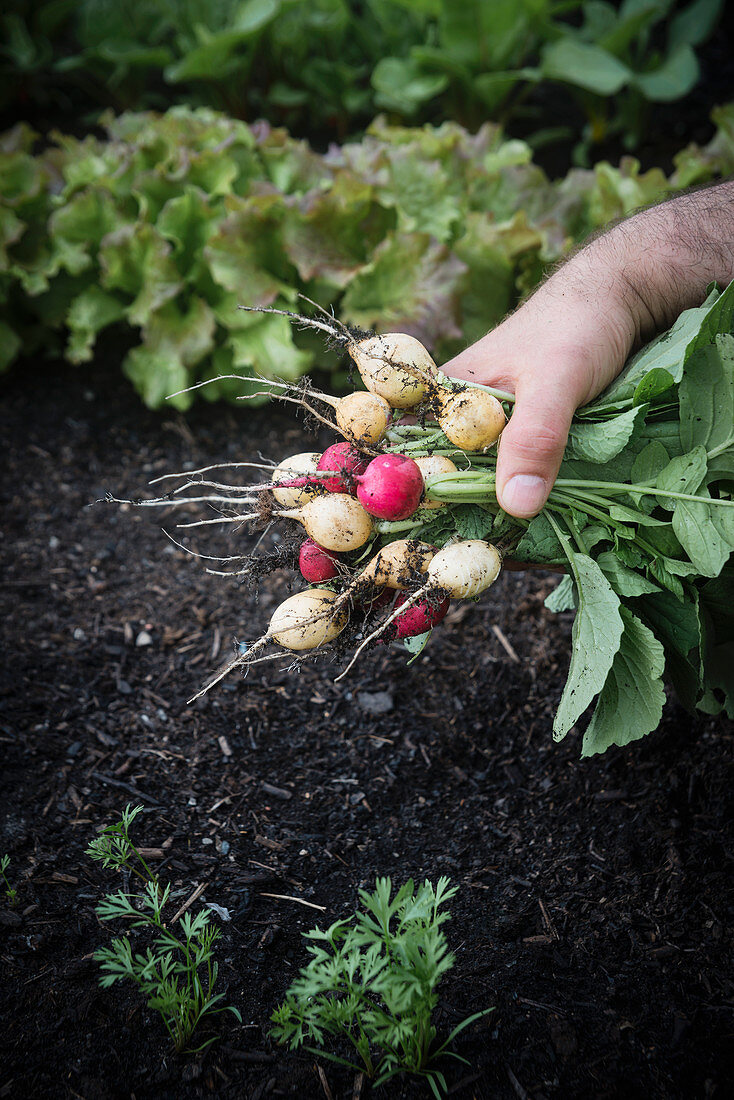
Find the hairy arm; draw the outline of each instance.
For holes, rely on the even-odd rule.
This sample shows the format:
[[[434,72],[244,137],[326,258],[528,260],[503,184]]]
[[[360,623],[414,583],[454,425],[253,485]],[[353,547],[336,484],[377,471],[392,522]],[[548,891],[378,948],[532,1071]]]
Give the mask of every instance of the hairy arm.
[[[708,283],[728,284],[734,277],[734,180],[676,197],[626,219],[596,237],[567,259],[515,313],[444,367],[445,373],[514,391],[517,405],[500,441],[497,475],[498,499],[509,513],[524,517],[536,514],[543,506],[558,472],[574,410],[602,391],[620,371],[631,351],[671,325],[681,311],[702,302]]]

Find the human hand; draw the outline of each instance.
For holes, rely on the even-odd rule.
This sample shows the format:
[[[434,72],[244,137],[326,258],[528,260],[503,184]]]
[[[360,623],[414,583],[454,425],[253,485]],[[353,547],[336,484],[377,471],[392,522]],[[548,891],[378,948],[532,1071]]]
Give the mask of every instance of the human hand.
[[[595,290],[583,287],[582,264],[577,256],[551,278],[516,312],[442,368],[446,375],[497,387],[515,393],[516,402],[510,421],[500,437],[497,468],[497,494],[500,505],[509,513],[526,519],[542,509],[557,475],[574,411],[602,391],[623,366],[635,333],[623,306],[610,292],[611,280],[601,277]]]
[[[627,219],[593,240],[554,273],[528,301],[493,330],[442,368],[447,375],[496,386],[514,392],[517,405],[500,439],[497,468],[497,497],[505,511],[526,519],[543,507],[557,475],[575,409],[600,393],[620,371],[632,349],[668,327],[682,310],[701,303],[711,281],[726,286],[734,277],[734,181],[729,181],[666,201]]]

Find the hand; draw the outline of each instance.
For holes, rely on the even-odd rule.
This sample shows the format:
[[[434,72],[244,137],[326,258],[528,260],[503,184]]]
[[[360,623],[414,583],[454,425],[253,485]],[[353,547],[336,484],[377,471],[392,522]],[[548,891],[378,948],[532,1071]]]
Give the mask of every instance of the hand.
[[[508,512],[519,517],[531,517],[542,509],[557,475],[574,412],[578,406],[591,400],[607,385],[624,364],[634,333],[624,310],[609,293],[609,279],[597,276],[597,290],[584,289],[580,256],[569,262],[541,287],[528,302],[487,335],[441,368],[447,375],[491,385],[515,393],[516,404],[508,424],[500,438],[497,468],[497,494],[500,505]]]
[[[734,181],[672,199],[626,220],[586,245],[551,276],[528,301],[493,330],[442,368],[447,375],[496,386],[517,395],[514,411],[500,439],[497,469],[497,496],[503,509],[523,519],[535,515],[543,507],[557,475],[575,409],[600,393],[620,371],[633,348],[667,328],[682,310],[702,302],[709,282],[725,285],[734,277]]]

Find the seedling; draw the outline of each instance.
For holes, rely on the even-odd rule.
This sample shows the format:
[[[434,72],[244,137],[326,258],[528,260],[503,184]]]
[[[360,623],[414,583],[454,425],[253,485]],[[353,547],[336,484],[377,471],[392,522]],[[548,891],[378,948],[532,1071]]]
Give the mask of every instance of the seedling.
[[[350,918],[333,923],[325,932],[317,928],[305,934],[311,959],[288,989],[284,1003],[271,1015],[275,1040],[294,1049],[309,1041],[317,1044],[304,1049],[368,1075],[377,1086],[403,1071],[425,1077],[436,1099],[448,1090],[444,1075],[431,1064],[443,1055],[467,1061],[447,1047],[465,1027],[493,1010],[487,1008],[463,1020],[438,1047],[434,1047],[436,1028],[431,1019],[438,1000],[437,986],[454,962],[441,926],[451,915],[440,908],[458,891],[442,876],[435,888],[428,880],[416,890],[411,879],[391,899],[392,885],[390,877],[377,879],[374,893],[358,892],[366,911],[358,911]],[[359,1059],[359,1064],[322,1049],[327,1035],[349,1041]]]
[[[15,906],[17,898],[17,890],[11,886],[6,874],[6,870],[10,863],[10,856],[6,854],[0,858],[0,874],[6,886],[5,895],[10,906]]]
[[[170,883],[162,888],[129,836],[128,827],[144,807],[127,805],[119,822],[106,828],[86,849],[90,857],[116,869],[136,875],[144,883],[142,894],[129,894],[123,889],[105,896],[95,910],[100,920],[129,920],[131,929],[146,929],[155,936],[144,951],[135,952],[129,936],[114,939],[109,947],[100,948],[93,954],[104,972],[99,982],[105,989],[124,979],[132,980],[147,999],[147,1006],[159,1013],[177,1051],[200,1052],[217,1039],[215,1034],[192,1050],[188,1045],[203,1017],[230,1011],[241,1023],[241,1015],[235,1007],[220,1005],[224,994],[214,992],[218,976],[218,965],[213,959],[213,945],[220,937],[220,930],[210,925],[210,914],[204,909],[194,916],[187,912],[180,920],[180,938],[166,927],[162,914],[170,895]]]

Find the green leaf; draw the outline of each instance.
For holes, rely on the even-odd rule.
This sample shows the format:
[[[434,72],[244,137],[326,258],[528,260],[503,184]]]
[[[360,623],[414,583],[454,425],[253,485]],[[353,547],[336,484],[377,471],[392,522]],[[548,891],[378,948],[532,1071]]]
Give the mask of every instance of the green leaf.
[[[681,98],[689,93],[698,81],[700,74],[699,64],[691,46],[684,44],[674,49],[657,69],[643,73],[638,72],[634,74],[631,83],[647,99],[653,102],[670,102]]]
[[[372,252],[395,222],[395,215],[378,203],[374,187],[348,171],[342,171],[327,190],[314,189],[289,208],[284,218],[282,237],[285,252],[303,280],[322,279],[338,290],[344,288],[369,260]]]
[[[731,611],[734,607],[734,568],[723,570],[719,577],[705,583],[700,590],[700,599],[710,618],[717,641],[722,642],[734,641],[734,616]]]
[[[554,529],[546,515],[542,512],[532,520],[517,546],[514,556],[520,561],[555,564],[565,564],[566,558],[563,548]]]
[[[702,485],[707,473],[706,450],[700,444],[682,457],[673,459],[657,476],[656,486],[680,493],[695,494],[705,499],[698,502],[658,496],[660,506],[673,513],[673,531],[695,567],[702,576],[714,577],[720,572],[734,546],[734,509],[707,502],[708,492]]]
[[[213,280],[226,290],[236,293],[241,304],[270,306],[280,294],[288,294],[292,280],[289,274],[289,265],[284,252],[280,228],[284,206],[283,198],[279,195],[263,195],[244,200],[230,200],[229,205],[234,208],[222,221],[204,249],[204,256],[209,266]]]
[[[275,377],[287,380],[296,380],[309,369],[314,359],[313,353],[299,349],[293,342],[293,330],[287,318],[275,315],[256,316],[255,322],[246,328],[231,332],[226,345],[232,350],[234,370],[245,368],[265,377]],[[207,387],[213,395],[215,387]]]
[[[562,740],[597,694],[601,691],[620,645],[623,628],[619,598],[595,561],[586,555],[570,554],[569,561],[576,587],[578,610],[573,626],[571,662],[568,677],[554,722],[554,740]]]
[[[695,352],[686,363],[679,390],[681,442],[686,451],[701,446],[706,449],[708,459],[716,458],[734,447],[734,335],[718,335],[714,343]]]
[[[10,366],[17,356],[22,346],[22,341],[16,332],[4,321],[0,319],[0,372],[4,371]]]
[[[17,242],[25,232],[26,226],[11,210],[4,206],[0,206],[0,272],[5,272],[9,269],[11,262],[7,249]]]
[[[638,614],[663,645],[666,659],[666,673],[670,678],[683,705],[692,710],[696,705],[703,684],[700,651],[702,644],[702,631],[695,590],[682,590],[680,595],[662,591],[646,597],[637,604]]]
[[[710,344],[719,332],[729,332],[732,328],[734,309],[734,280],[721,294],[713,290],[702,305],[682,312],[668,331],[655,339],[633,357],[615,381],[593,402],[585,407],[586,411],[591,411],[607,405],[614,405],[632,399],[642,379],[652,370],[666,370],[677,384],[681,381],[685,365],[689,356],[700,347]]]
[[[687,6],[674,13],[668,25],[668,43],[671,51],[684,44],[695,47],[704,43],[714,29],[722,11],[724,0],[693,0]]]
[[[202,299],[194,298],[184,312],[176,302],[169,303],[151,316],[143,331],[144,343],[129,352],[123,363],[123,369],[150,408],[157,408],[164,404],[181,409],[188,408],[192,401],[191,394],[184,394],[167,401],[170,396],[189,385],[192,380],[188,371],[207,356],[214,347],[214,316],[208,305]]]
[[[403,646],[411,656],[409,661],[407,662],[408,666],[412,664],[424,650],[428,644],[433,631],[430,629],[422,634],[404,639]]]
[[[704,447],[696,446],[682,456],[674,458],[660,471],[655,481],[657,487],[679,493],[694,494],[702,484],[706,475],[707,463],[707,456]],[[659,505],[670,512],[681,502],[669,497],[659,496]]]
[[[495,519],[495,515],[487,509],[479,505],[467,504],[460,504],[452,507],[451,512],[452,518],[455,524],[456,531],[462,539],[479,540],[485,539],[493,530]]]
[[[375,101],[378,107],[398,112],[403,115],[412,115],[425,103],[434,98],[446,89],[450,79],[444,74],[426,72],[420,64],[414,60],[387,57],[380,60],[372,71],[371,82],[376,94]]]
[[[570,457],[580,459],[599,464],[605,464],[618,455],[630,441],[636,428],[644,422],[647,406],[641,405],[600,423],[574,423],[569,431],[569,443]]]
[[[659,725],[665,699],[665,693],[662,679],[665,663],[663,646],[644,623],[624,606],[619,609],[624,629],[608,675],[602,689],[593,715],[583,739],[582,756],[586,757],[603,752],[612,745],[623,746],[646,735]]]
[[[398,230],[409,232],[426,232],[444,243],[452,240],[454,227],[461,217],[462,207],[462,197],[457,192],[456,181],[438,160],[429,160],[425,157],[417,158],[410,146],[392,150],[389,159],[389,182],[376,188],[384,206],[394,206],[398,216]]]
[[[118,297],[105,291],[96,284],[92,284],[79,294],[71,303],[66,320],[70,331],[66,357],[73,363],[87,362],[92,360],[94,344],[97,333],[107,326],[123,319],[125,315],[125,305]]]
[[[660,587],[646,579],[642,574],[624,565],[615,553],[608,551],[600,554],[596,560],[617,594],[622,597],[631,597],[660,592]]]
[[[280,8],[279,0],[246,0],[238,5],[237,16],[228,29],[216,33],[206,32],[206,37],[199,46],[189,50],[181,60],[167,67],[163,75],[168,83],[178,83],[190,80],[211,80],[214,73],[221,80],[222,76],[236,72],[236,63],[231,56],[239,46],[250,40],[274,19]]]
[[[171,245],[150,225],[142,223],[124,225],[105,237],[100,248],[99,257],[102,270],[101,283],[108,290],[119,290],[133,299],[128,307],[127,316],[132,324],[144,325],[153,312],[178,294],[181,287],[181,278],[171,256]]]
[[[573,580],[570,574],[566,574],[559,582],[557,586],[546,598],[543,605],[549,610],[555,613],[560,613],[566,611],[576,609],[576,600]]]
[[[633,75],[628,67],[613,55],[600,47],[565,36],[545,46],[542,52],[540,68],[544,77],[578,86],[598,95],[607,96],[615,94],[629,83]]]
[[[218,216],[205,193],[197,187],[186,186],[183,194],[170,199],[166,202],[156,220],[156,227],[161,236],[173,244],[175,261],[179,270],[184,274],[189,272],[201,262],[201,253],[211,235]]]
[[[664,394],[669,392],[675,384],[672,374],[665,368],[653,367],[642,379],[635,389],[633,396],[633,404],[640,405],[653,402]]]
[[[668,465],[671,457],[662,442],[655,440],[643,448],[636,457],[632,466],[631,475],[631,482],[642,485],[655,485],[660,474]]]
[[[342,301],[342,315],[344,319],[366,330],[402,332],[415,336],[429,348],[434,347],[439,340],[459,337],[458,304],[466,270],[465,265],[444,246],[433,240],[426,234],[390,234],[375,250],[372,260],[351,282]]]

